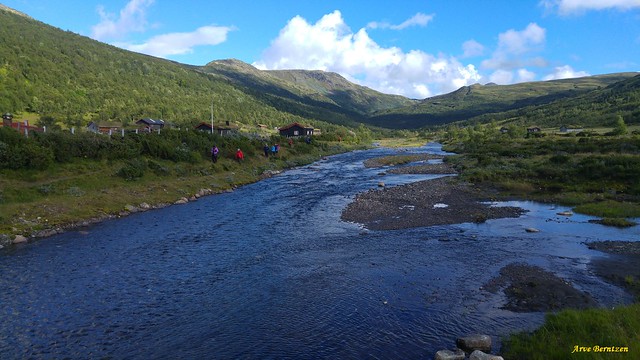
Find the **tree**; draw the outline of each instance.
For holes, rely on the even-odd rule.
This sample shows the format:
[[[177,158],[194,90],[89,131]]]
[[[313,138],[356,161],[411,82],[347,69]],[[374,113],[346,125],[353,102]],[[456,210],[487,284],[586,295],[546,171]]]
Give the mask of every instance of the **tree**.
[[[623,118],[621,115],[618,115],[614,126],[613,134],[616,135],[624,135],[628,133],[628,130]]]

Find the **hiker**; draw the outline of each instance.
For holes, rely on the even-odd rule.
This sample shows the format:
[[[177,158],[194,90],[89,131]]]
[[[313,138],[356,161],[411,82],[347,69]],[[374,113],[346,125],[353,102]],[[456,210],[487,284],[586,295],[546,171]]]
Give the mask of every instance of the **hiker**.
[[[215,144],[211,150],[211,154],[212,162],[215,163],[217,162],[219,150]]]
[[[276,146],[274,145],[272,145],[271,150],[272,155],[274,155],[275,156],[277,152],[276,150]]]
[[[275,153],[278,154],[280,148],[279,144],[275,144]]]
[[[264,153],[265,157],[269,158],[269,152],[270,150],[268,145],[266,143],[263,148]]]
[[[244,155],[240,148],[238,148],[235,156],[237,161],[240,162],[244,160]]]
[[[288,140],[288,143],[291,148],[293,145],[293,141],[290,137]]]

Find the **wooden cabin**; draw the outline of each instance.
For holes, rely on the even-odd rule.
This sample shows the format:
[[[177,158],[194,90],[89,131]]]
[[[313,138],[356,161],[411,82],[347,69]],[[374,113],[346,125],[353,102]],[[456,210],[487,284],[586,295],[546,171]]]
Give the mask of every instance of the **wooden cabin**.
[[[304,126],[296,122],[290,124],[283,127],[279,128],[279,132],[281,136],[289,137],[308,136],[312,136],[314,133],[314,128],[312,127]]]

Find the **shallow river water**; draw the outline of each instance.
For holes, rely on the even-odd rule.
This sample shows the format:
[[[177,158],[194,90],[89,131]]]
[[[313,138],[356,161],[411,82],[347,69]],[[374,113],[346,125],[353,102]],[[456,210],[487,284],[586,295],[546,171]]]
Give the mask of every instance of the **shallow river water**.
[[[640,240],[640,226],[622,230],[589,223],[589,216],[560,217],[557,212],[569,209],[528,202],[508,203],[531,210],[520,218],[494,220],[481,224],[467,224],[375,232],[340,220],[340,213],[358,192],[377,187],[379,180],[390,186],[425,179],[430,175],[380,175],[381,170],[364,168],[364,159],[398,152],[383,148],[338,155],[223,194],[206,197],[190,203],[137,214],[0,251],[0,358],[93,358],[136,359],[341,358],[412,359],[432,358],[436,350],[452,348],[458,336],[479,332],[498,338],[514,331],[535,329],[543,322],[543,313],[515,313],[500,309],[505,298],[480,288],[506,265],[516,261],[540,266],[574,283],[577,288],[588,292],[604,307],[631,301],[623,291],[599,279],[588,270],[589,261],[607,255],[589,249],[583,243],[600,240]],[[437,144],[430,144],[413,152],[442,153]],[[527,226],[542,230],[538,233],[525,233]]]

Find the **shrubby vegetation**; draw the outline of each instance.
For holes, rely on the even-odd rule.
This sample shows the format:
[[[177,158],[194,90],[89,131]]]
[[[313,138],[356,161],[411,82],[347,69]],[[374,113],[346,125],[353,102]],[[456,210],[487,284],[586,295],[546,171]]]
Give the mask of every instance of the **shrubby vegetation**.
[[[463,128],[450,127],[444,134],[448,150],[462,154],[448,159],[461,171],[463,178],[481,184],[490,184],[497,187],[507,194],[527,198],[557,202],[569,205],[582,205],[575,210],[595,215],[610,218],[623,217],[640,217],[640,210],[636,205],[640,200],[640,136],[583,136],[579,135],[563,136],[540,134],[530,136],[513,133],[500,133],[497,126],[489,124]],[[603,209],[622,208],[615,213]]]

